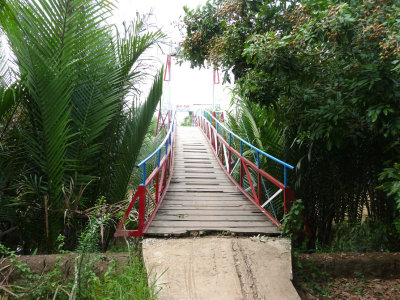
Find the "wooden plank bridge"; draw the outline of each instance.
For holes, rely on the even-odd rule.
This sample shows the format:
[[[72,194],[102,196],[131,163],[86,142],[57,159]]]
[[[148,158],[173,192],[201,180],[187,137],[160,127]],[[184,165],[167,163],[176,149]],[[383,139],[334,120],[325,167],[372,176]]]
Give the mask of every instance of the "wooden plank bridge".
[[[155,217],[147,230],[146,235],[166,235],[183,234],[193,231],[210,231],[254,234],[258,233],[271,235],[279,233],[277,226],[252,203],[242,193],[227,176],[218,163],[204,136],[198,127],[178,127],[175,145],[175,156],[172,179],[164,199]]]
[[[214,237],[190,238],[180,237],[187,234],[197,235],[202,232],[233,233],[243,235],[279,235],[280,221],[290,208],[291,201],[295,201],[294,195],[286,182],[286,171],[293,167],[262,151],[232,132],[213,114],[205,113],[196,115],[195,120],[196,127],[176,127],[176,117],[170,113],[165,117],[159,116],[163,124],[168,123],[169,128],[164,139],[153,153],[137,165],[142,171],[142,182],[138,187],[116,231],[114,236],[145,236],[143,243],[143,256],[146,267],[151,277],[150,282],[159,293],[158,299],[300,299],[291,282],[291,258],[290,241],[283,239],[270,239],[263,237],[234,237],[228,238]],[[283,183],[261,168],[266,159],[274,161],[283,167]],[[180,236],[178,239],[157,238],[166,236]]]
[[[180,235],[194,232],[226,232],[242,234],[252,234],[275,235],[279,234],[280,221],[290,208],[291,202],[295,201],[294,194],[286,183],[287,169],[294,169],[292,166],[260,150],[232,132],[214,115],[207,113],[196,115],[195,121],[196,127],[177,127],[175,115],[170,113],[165,117],[159,116],[164,125],[168,120],[169,128],[164,139],[155,151],[138,165],[142,172],[142,182],[138,187],[116,231],[114,236],[161,236]],[[261,168],[262,159],[271,160],[283,166],[283,182],[275,178]]]

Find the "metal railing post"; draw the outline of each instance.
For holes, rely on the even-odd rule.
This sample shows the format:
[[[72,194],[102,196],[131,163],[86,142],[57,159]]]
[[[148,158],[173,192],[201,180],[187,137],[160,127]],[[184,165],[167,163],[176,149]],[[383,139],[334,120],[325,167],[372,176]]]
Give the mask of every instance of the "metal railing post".
[[[258,203],[259,205],[262,201],[261,202],[262,196],[262,188],[261,181],[262,179],[260,171],[260,158],[258,150],[257,153],[257,165],[258,169],[257,173],[258,173],[257,179],[257,183],[258,193],[257,192],[258,198]]]
[[[232,165],[232,161],[231,146],[231,133],[229,133],[229,149],[228,160],[229,172],[231,175]]]
[[[146,193],[146,189],[145,185],[141,185],[138,187],[139,197],[139,209],[138,226],[138,230],[140,235],[143,235],[144,224],[145,220],[145,211]]]
[[[285,165],[284,167],[284,184],[285,188],[287,184],[287,170]]]
[[[143,185],[147,184],[146,183],[146,163],[144,163],[143,166],[142,182]]]

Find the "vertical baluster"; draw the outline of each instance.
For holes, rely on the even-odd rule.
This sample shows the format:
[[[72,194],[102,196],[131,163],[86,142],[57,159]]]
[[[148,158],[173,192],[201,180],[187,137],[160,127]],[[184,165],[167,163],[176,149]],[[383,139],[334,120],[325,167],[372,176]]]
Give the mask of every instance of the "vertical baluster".
[[[241,162],[240,163],[240,186],[243,187],[243,176],[244,170],[242,156],[243,158],[243,143],[244,142],[240,141],[240,156],[241,154],[240,158]]]
[[[142,184],[145,185],[146,183],[146,163],[143,164],[143,167],[142,171],[143,169],[142,180]]]
[[[231,173],[232,167],[232,162],[231,151],[230,146],[231,148],[231,133],[229,133],[229,147],[230,145],[229,150],[228,159],[229,173]]]
[[[286,187],[287,181],[286,183],[287,177],[286,179],[287,174],[285,173],[287,173],[286,166],[284,166],[284,196],[283,194],[284,200],[284,213],[285,215],[288,211],[287,198],[287,191]]]
[[[141,185],[138,187],[139,197],[139,208],[138,227],[138,231],[140,236],[144,235],[143,234],[144,225],[145,221],[145,214],[146,194],[146,187],[145,185]]]
[[[262,201],[261,200],[262,195],[261,180],[260,165],[260,158],[258,150],[257,152],[257,161],[258,171],[257,169],[258,177],[257,181],[258,195],[258,203],[259,205]]]

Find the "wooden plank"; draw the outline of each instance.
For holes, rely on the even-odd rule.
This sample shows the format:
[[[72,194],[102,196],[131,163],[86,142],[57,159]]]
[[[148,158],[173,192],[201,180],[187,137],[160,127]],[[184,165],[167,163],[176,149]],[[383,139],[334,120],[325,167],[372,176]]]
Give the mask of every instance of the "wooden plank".
[[[169,203],[174,200],[171,200],[165,203],[165,207],[170,207],[174,206],[179,207],[210,207],[208,208],[214,207],[219,209],[230,208],[246,208],[253,209],[253,206],[251,206],[247,204],[243,204],[243,202],[235,203],[227,203],[225,202],[223,203],[219,201],[212,202],[212,201],[205,202],[203,201],[195,201],[191,202],[187,201],[177,202]]]
[[[208,197],[221,198],[236,198],[239,196],[247,200],[250,204],[250,202],[244,195],[237,193],[232,192],[230,193],[214,193],[216,194],[197,192],[187,192],[183,191],[177,192],[179,191],[174,192],[170,192],[168,191],[165,197],[167,197],[165,199],[172,197],[188,196],[189,197],[205,197],[210,198]]]
[[[174,179],[174,177],[171,181],[171,185],[172,183],[178,187],[182,185],[189,185],[202,187],[213,186],[228,186],[233,188],[234,186],[231,182],[227,181],[220,181],[207,179],[203,180],[197,179],[198,180],[180,179]]]
[[[211,173],[217,175],[221,178],[224,178],[226,179],[226,177],[227,176],[223,177],[224,173],[220,170],[216,168],[211,168],[206,166],[202,167],[197,167],[185,166],[181,166],[183,167],[178,167],[174,168],[174,173],[176,170],[176,174],[180,175],[181,174],[191,174],[191,173],[195,174],[202,172]]]
[[[218,200],[205,200],[201,201],[197,200],[184,200],[178,199],[180,200],[173,200],[169,199],[164,203],[167,205],[182,205],[201,206],[208,205],[206,206],[211,206],[215,205],[216,206],[227,206],[225,207],[236,205],[249,205],[244,203],[242,200],[228,200],[224,201]]]
[[[202,166],[206,165],[209,166],[213,166],[211,161],[207,160],[208,161],[196,161],[193,160],[189,161],[179,161],[175,163],[175,166],[198,166],[196,165]]]
[[[180,160],[180,159],[175,160],[175,165],[179,163],[183,163],[188,164],[197,163],[201,164],[199,163],[214,163],[213,161],[207,158],[203,158],[205,159],[188,159],[182,160],[184,159]]]
[[[169,191],[174,192],[192,192],[211,193],[218,193],[231,192],[235,190],[233,187],[221,186],[198,187],[184,186],[180,185],[179,187],[177,186],[171,187],[170,186]]]
[[[174,170],[200,170],[204,169],[211,170],[211,171],[216,170],[220,171],[220,168],[214,167],[216,166],[208,165],[175,165],[174,168]]]
[[[201,161],[213,161],[210,157],[206,156],[207,157],[189,157],[185,158],[177,156],[179,157],[175,158],[175,162],[189,162],[198,160]]]
[[[198,160],[192,160],[190,161],[175,161],[174,167],[180,167],[189,166],[193,167],[200,166],[215,167],[215,163],[209,160],[202,160],[204,161]]]
[[[276,235],[280,233],[276,227],[272,227],[266,226],[246,228],[240,227],[222,227],[204,226],[196,227],[198,226],[183,228],[169,228],[161,227],[151,226],[146,233],[146,235],[157,234],[165,235],[184,234],[190,231],[225,231],[238,233],[257,234],[271,234]]]
[[[184,233],[188,231],[229,231],[241,233],[252,233],[275,234],[279,232],[274,224],[251,202],[245,197],[229,179],[218,163],[206,140],[198,128],[178,128],[175,150],[174,171],[172,180],[165,198],[155,218],[150,226],[147,234],[156,234],[164,235]]]
[[[222,177],[223,175],[222,170],[221,172],[215,171],[196,171],[194,172],[182,170],[183,171],[177,170],[176,173],[173,174],[176,176],[197,176],[201,175],[208,176],[217,176],[217,179]]]
[[[251,203],[249,204],[245,203],[241,200],[236,199],[232,198],[213,198],[215,199],[209,198],[211,199],[203,198],[198,198],[191,200],[192,199],[172,198],[167,198],[169,199],[164,199],[166,205],[178,204],[177,203],[177,201],[181,201],[185,205],[190,205],[194,202],[198,203],[202,203],[204,205],[212,204],[216,204],[220,203],[222,205],[229,204],[239,204],[253,206],[254,206],[255,210],[257,208]]]
[[[209,183],[214,185],[215,184],[222,183],[226,184],[227,183],[231,185],[231,187],[235,185],[230,181],[228,179],[220,180],[220,177],[218,181],[216,176],[212,177],[213,176],[205,177],[195,177],[187,176],[185,177],[173,177],[171,181],[171,184],[180,183],[184,183],[203,184],[207,184]]]
[[[218,206],[216,205],[203,205],[199,206],[187,205],[169,205],[166,203],[162,203],[163,209],[178,210],[186,209],[205,210],[240,210],[255,211],[255,207],[246,206],[234,205],[233,206],[223,205]]]
[[[154,226],[161,227],[194,227],[207,226],[216,227],[220,226],[225,227],[240,227],[244,228],[249,227],[276,226],[272,224],[274,223],[264,220],[265,221],[238,221],[230,220],[226,221],[214,220],[207,220],[201,221],[203,220],[192,221],[183,219],[174,221],[175,220],[156,220],[154,219],[152,223]]]
[[[233,189],[234,187],[231,183],[227,182],[198,182],[198,183],[191,181],[176,181],[173,183],[177,183],[180,186],[196,188],[204,188],[206,189],[208,187],[229,187]]]
[[[185,214],[165,215],[157,214],[153,221],[157,220],[170,221],[168,220],[175,221],[183,220],[186,221],[261,221],[268,222],[267,217],[264,215],[256,215],[258,216],[249,215],[245,216],[241,215],[231,216],[225,216],[203,215],[197,215]]]
[[[185,201],[183,202],[192,201],[203,201],[212,202],[212,201],[216,202],[221,201],[219,202],[223,203],[231,201],[240,201],[241,203],[245,203],[250,205],[254,205],[248,201],[245,200],[247,199],[242,199],[235,197],[189,197],[185,196],[181,197],[169,197],[171,196],[164,198],[164,201]]]
[[[171,215],[184,214],[200,216],[224,216],[228,217],[233,216],[257,216],[262,215],[260,216],[267,217],[258,210],[244,210],[246,211],[238,210],[220,210],[216,211],[215,209],[208,209],[210,210],[205,209],[199,210],[195,209],[180,209],[179,211],[175,210],[163,209],[162,207],[158,210],[157,215]]]

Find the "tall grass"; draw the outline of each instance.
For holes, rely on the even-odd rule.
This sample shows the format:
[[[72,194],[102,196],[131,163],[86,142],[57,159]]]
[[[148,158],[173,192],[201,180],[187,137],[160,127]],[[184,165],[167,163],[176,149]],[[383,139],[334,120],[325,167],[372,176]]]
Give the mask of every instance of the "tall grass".
[[[3,282],[0,291],[0,299],[66,299],[71,300],[82,299],[156,299],[157,292],[155,288],[155,283],[148,284],[146,269],[140,255],[135,255],[139,252],[133,250],[128,242],[128,262],[126,266],[119,266],[117,260],[111,260],[107,271],[102,274],[95,273],[95,264],[104,258],[104,254],[98,253],[100,236],[100,229],[108,220],[108,216],[100,216],[100,211],[94,211],[86,228],[81,234],[76,251],[69,254],[76,254],[73,267],[73,276],[64,279],[62,262],[58,262],[47,274],[35,274],[27,264],[21,262],[16,254],[0,244],[0,256],[8,257],[11,267],[20,273],[20,278],[14,282]],[[58,238],[60,255],[67,253],[62,250],[63,238]]]

